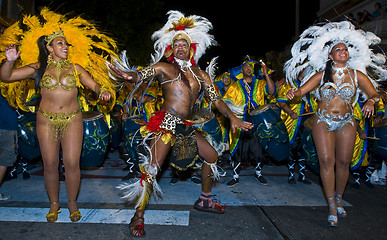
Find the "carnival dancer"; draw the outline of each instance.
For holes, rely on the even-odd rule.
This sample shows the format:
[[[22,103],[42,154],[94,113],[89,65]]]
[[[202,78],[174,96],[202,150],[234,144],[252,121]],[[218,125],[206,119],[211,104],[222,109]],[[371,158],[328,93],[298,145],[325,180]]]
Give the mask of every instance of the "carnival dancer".
[[[147,139],[151,139],[148,149],[150,152],[149,156],[144,156],[140,168],[142,175],[141,179],[132,184],[124,184],[119,187],[126,192],[125,198],[129,201],[137,200],[136,211],[129,225],[131,234],[137,236],[144,236],[144,212],[149,200],[152,190],[157,195],[162,193],[155,178],[169,151],[173,147],[171,157],[171,164],[175,167],[183,169],[193,165],[199,156],[205,159],[202,168],[202,191],[201,195],[194,205],[194,209],[215,213],[225,213],[225,206],[221,206],[211,193],[212,183],[211,177],[218,177],[216,171],[216,162],[218,154],[202,135],[195,131],[189,121],[193,113],[193,108],[200,92],[205,91],[213,102],[217,109],[230,119],[232,129],[241,128],[245,130],[252,128],[252,124],[238,120],[217,93],[213,84],[208,74],[198,68],[196,63],[208,47],[215,44],[214,37],[207,32],[212,28],[212,24],[205,18],[194,15],[187,17],[177,11],[168,11],[169,18],[166,24],[151,36],[155,41],[155,53],[152,57],[152,65],[138,72],[130,71],[126,57],[121,56],[121,62],[116,61],[116,66],[109,66],[119,78],[139,84],[143,82],[148,82],[156,76],[162,89],[164,101],[162,108],[152,116],[146,126],[140,128],[145,139],[144,144]],[[170,63],[159,62],[164,55]]]
[[[108,79],[105,62],[105,58],[91,51],[92,46],[104,53],[115,55],[113,48],[110,44],[115,42],[99,32],[89,23],[81,18],[67,19],[63,16],[50,11],[45,7],[38,16],[25,16],[22,22],[11,26],[1,38],[1,47],[6,42],[14,43],[5,48],[5,61],[2,65],[0,71],[0,79],[5,82],[13,82],[26,79],[35,79],[32,89],[39,88],[41,99],[37,113],[36,130],[44,165],[44,179],[49,199],[51,203],[49,212],[46,216],[48,222],[57,222],[58,215],[61,211],[59,204],[59,181],[58,166],[60,149],[62,149],[63,161],[66,171],[66,184],[68,196],[68,206],[71,222],[78,222],[82,217],[76,202],[80,184],[80,156],[82,148],[83,132],[83,124],[80,106],[78,99],[78,87],[88,87],[98,94],[100,99],[107,101],[112,98],[114,91],[110,82],[103,82],[97,83],[83,67],[94,68],[90,73],[98,74],[104,79]],[[82,67],[78,62],[86,59],[89,63]],[[29,30],[24,31],[18,28],[19,24],[27,24],[22,28]],[[21,42],[12,42],[20,38]],[[15,45],[20,45],[19,52]],[[100,74],[105,70],[106,74]],[[93,37],[97,42],[92,41]]]
[[[234,109],[240,109],[240,113],[239,117],[244,120],[249,113],[256,108],[262,106],[268,102],[268,97],[275,94],[276,88],[272,80],[269,75],[266,64],[262,62],[260,63],[250,60],[244,62],[241,66],[231,71],[231,75],[235,77],[236,81],[232,83],[223,97],[223,100]],[[252,130],[248,131],[238,129],[235,131],[230,131],[229,135],[230,147],[229,149],[232,157],[233,178],[226,184],[231,187],[239,183],[239,174],[241,170],[242,159],[246,159],[249,161],[254,161],[256,165],[255,170],[254,178],[264,185],[268,184],[262,173],[262,151],[257,139],[253,135]],[[262,75],[254,75],[254,67],[257,65],[262,65]]]
[[[318,107],[313,124],[312,133],[319,160],[321,177],[325,194],[329,205],[329,211],[328,222],[330,226],[337,226],[338,222],[337,215],[344,218],[347,214],[343,207],[342,197],[348,180],[349,166],[353,155],[356,133],[356,128],[353,113],[353,107],[356,103],[360,93],[364,91],[362,98],[364,102],[362,110],[365,117],[370,118],[374,113],[374,104],[378,102],[380,98],[373,84],[373,80],[367,76],[366,67],[371,67],[377,80],[384,80],[387,75],[387,71],[381,66],[385,61],[385,56],[373,53],[368,46],[381,42],[379,38],[372,33],[358,30],[349,22],[331,22],[321,26],[313,26],[304,31],[299,39],[292,47],[292,58],[285,65],[287,81],[291,84],[301,71],[305,69],[304,78],[300,87],[293,85],[294,88],[289,90],[286,97],[290,99],[301,97],[316,88],[314,93],[318,101]]]
[[[301,141],[301,136],[304,122],[310,115],[304,116],[300,116],[306,114],[313,113],[316,104],[313,97],[311,99],[310,94],[306,94],[305,101],[300,98],[294,98],[291,100],[287,99],[285,96],[288,91],[292,86],[283,80],[278,83],[283,83],[278,87],[277,98],[277,105],[282,109],[281,114],[281,118],[285,125],[287,129],[289,136],[289,150],[288,169],[289,173],[288,182],[290,184],[296,184],[295,173],[296,163],[298,163],[299,170],[299,174],[298,181],[308,185],[312,183],[306,178],[305,174],[306,166],[306,162],[301,153],[300,155],[302,146]],[[295,79],[293,84],[296,86],[300,86],[301,81],[299,79]]]

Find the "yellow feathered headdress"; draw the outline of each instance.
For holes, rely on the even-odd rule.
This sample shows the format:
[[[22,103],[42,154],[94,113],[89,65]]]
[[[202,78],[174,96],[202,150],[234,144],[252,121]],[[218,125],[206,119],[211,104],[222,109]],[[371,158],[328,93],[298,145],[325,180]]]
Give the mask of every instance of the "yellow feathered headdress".
[[[117,49],[116,42],[110,37],[96,29],[95,25],[91,22],[78,17],[69,19],[64,15],[58,14],[45,7],[40,13],[40,17],[27,15],[23,17],[22,22],[17,22],[6,29],[0,39],[0,61],[5,60],[5,48],[12,44],[16,44],[21,52],[20,57],[15,66],[20,67],[33,63],[38,62],[39,51],[37,41],[42,35],[49,35],[62,29],[67,41],[71,44],[69,50],[68,61],[81,66],[88,72],[94,80],[100,84],[102,88],[107,90],[113,94],[112,99],[106,104],[99,104],[103,101],[87,99],[83,95],[86,89],[80,89],[80,104],[86,109],[90,106],[97,106],[101,112],[108,113],[113,107],[116,99],[115,92],[111,79],[109,78],[106,63],[109,56],[117,57]],[[35,80],[27,80],[10,83],[0,83],[1,92],[8,101],[11,106],[27,111],[32,109],[25,107],[25,102],[31,100],[35,95]],[[24,25],[23,29],[19,26]]]

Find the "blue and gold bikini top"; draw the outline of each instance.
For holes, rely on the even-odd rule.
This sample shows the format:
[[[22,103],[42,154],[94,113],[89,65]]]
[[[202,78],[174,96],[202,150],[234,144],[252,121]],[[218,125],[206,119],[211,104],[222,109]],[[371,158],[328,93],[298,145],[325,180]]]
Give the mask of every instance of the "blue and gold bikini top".
[[[77,75],[76,68],[77,67],[73,66],[74,71],[70,73],[67,73],[61,76],[60,74],[61,70],[63,70],[66,68],[70,67],[70,63],[65,63],[67,64],[63,66],[55,67],[57,73],[57,77],[55,77],[51,74],[45,73],[42,78],[41,80],[40,87],[44,89],[51,90],[55,89],[60,86],[65,90],[69,91],[77,87],[77,81],[76,77],[78,77]]]
[[[351,78],[352,82],[350,83],[343,83],[338,86],[334,83],[333,82],[329,82],[323,83],[323,77],[325,76],[322,76],[322,84],[316,91],[321,93],[316,97],[320,100],[325,100],[329,103],[336,95],[338,96],[347,103],[351,102],[356,93],[357,74],[355,69],[354,73],[355,75],[355,79],[353,79],[349,71],[350,80]]]

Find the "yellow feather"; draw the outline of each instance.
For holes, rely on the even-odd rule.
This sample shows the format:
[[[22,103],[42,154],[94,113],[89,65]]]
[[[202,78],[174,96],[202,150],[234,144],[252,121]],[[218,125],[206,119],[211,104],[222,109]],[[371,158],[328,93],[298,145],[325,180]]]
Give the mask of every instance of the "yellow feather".
[[[118,58],[117,45],[113,39],[105,34],[97,30],[94,23],[78,17],[69,19],[64,15],[58,14],[45,7],[40,13],[47,22],[42,23],[37,16],[24,16],[22,21],[29,29],[25,31],[20,29],[18,23],[16,23],[7,28],[0,37],[0,51],[4,51],[5,48],[11,44],[19,44],[21,53],[20,58],[16,65],[18,67],[37,62],[39,53],[37,42],[38,38],[44,35],[51,34],[61,28],[68,42],[72,45],[69,50],[68,61],[78,64],[88,71],[95,81],[101,85],[101,88],[105,89],[112,93],[112,97],[109,102],[99,101],[90,101],[88,104],[84,94],[81,102],[86,110],[87,105],[97,106],[106,115],[114,107],[116,98],[115,91],[112,80],[108,76],[108,72],[105,64],[110,55]],[[25,106],[26,97],[28,98],[32,96],[29,90],[33,89],[35,85],[33,80],[10,83],[0,83],[0,91],[7,99],[12,107],[17,107],[24,110],[28,110]],[[0,52],[0,61],[5,59],[5,54]],[[81,88],[80,93],[86,94]],[[93,50],[98,49],[98,54]]]
[[[60,14],[54,13],[56,12],[51,11],[46,7],[45,7],[41,10],[40,15],[47,21],[59,23],[66,20],[64,16]]]
[[[29,27],[31,29],[39,28],[41,25],[41,24],[39,20],[39,19],[35,16],[28,15],[23,17],[23,23]]]

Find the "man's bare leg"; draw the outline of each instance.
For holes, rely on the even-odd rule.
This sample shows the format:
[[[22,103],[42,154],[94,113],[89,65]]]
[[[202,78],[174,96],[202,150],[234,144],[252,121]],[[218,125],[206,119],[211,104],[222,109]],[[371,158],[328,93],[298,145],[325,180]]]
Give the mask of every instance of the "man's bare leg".
[[[143,181],[144,187],[148,188],[147,194],[149,194],[141,205],[143,207],[138,207],[134,215],[131,220],[130,225],[129,224],[131,234],[135,236],[145,236],[144,223],[144,213],[149,200],[150,195],[152,192],[152,183],[146,182],[148,181]],[[153,166],[157,166],[157,171],[161,167],[171,147],[170,143],[166,144],[162,141],[160,137],[156,137],[156,138],[151,140],[151,151],[152,156],[151,165]],[[156,179],[153,180],[156,181]]]
[[[201,176],[202,178],[202,192],[200,197],[195,203],[194,207],[198,210],[206,211],[216,213],[224,213],[224,207],[220,206],[217,202],[212,201],[211,195],[212,185],[212,180],[211,176],[212,176],[211,164],[215,164],[218,157],[218,155],[216,151],[200,133],[196,132],[196,136],[199,152],[200,157],[202,157],[205,161],[202,166]]]

